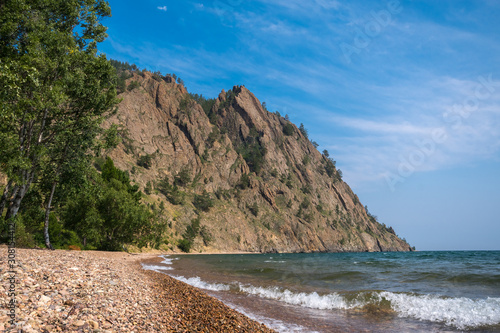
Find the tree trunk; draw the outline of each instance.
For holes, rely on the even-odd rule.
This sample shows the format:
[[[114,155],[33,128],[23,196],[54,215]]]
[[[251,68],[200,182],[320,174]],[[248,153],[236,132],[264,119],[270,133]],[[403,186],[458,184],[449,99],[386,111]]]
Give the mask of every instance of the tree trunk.
[[[51,192],[47,203],[45,215],[44,228],[44,232],[45,244],[47,248],[52,250],[54,249],[51,244],[50,242],[49,235],[49,221],[51,205],[56,187],[57,182],[54,181],[52,185]]]
[[[5,219],[6,220],[13,218],[16,216],[19,210],[22,200],[29,189],[34,176],[34,171],[30,175],[27,171],[25,179],[26,183],[21,185],[16,185],[13,192],[11,201],[6,214]]]
[[[12,185],[12,180],[9,180],[5,188],[2,196],[0,202],[0,218],[1,218],[7,202],[8,197],[10,198],[9,194],[10,190],[10,188]]]
[[[5,221],[15,217],[17,214],[19,210],[21,203],[21,202],[25,195],[28,187],[27,184],[24,184],[20,186],[16,194],[12,199],[9,207],[8,208],[7,213],[5,217]]]

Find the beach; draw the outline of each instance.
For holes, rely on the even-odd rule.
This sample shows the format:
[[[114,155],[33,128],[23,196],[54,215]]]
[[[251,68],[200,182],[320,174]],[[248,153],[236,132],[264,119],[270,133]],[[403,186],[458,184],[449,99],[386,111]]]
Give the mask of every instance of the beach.
[[[274,332],[263,325],[228,307],[218,300],[191,286],[160,273],[142,268],[141,262],[155,263],[161,261],[156,254],[132,254],[117,252],[16,249],[14,270],[9,267],[7,247],[1,247],[0,252],[0,274],[2,278],[0,301],[0,331],[47,332],[196,332]],[[8,304],[14,304],[16,328],[9,325],[11,308]],[[10,296],[14,288],[15,298]]]

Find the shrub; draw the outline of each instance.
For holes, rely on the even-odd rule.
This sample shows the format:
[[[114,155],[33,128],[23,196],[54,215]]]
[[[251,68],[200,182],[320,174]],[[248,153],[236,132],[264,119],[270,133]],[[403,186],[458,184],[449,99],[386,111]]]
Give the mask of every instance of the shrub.
[[[147,195],[150,195],[151,194],[153,190],[152,185],[150,181],[149,180],[146,184],[144,191]]]
[[[250,185],[250,179],[248,174],[242,174],[242,176],[241,176],[237,186],[242,189],[245,189],[249,187]]]
[[[174,180],[174,184],[177,185],[184,186],[188,185],[191,181],[191,177],[189,172],[187,168],[183,168],[177,175]]]
[[[171,185],[168,180],[168,177],[163,178],[165,179],[160,180],[157,186],[157,189],[166,197],[169,202],[175,205],[179,205],[184,203],[184,201],[185,193],[179,190],[177,184]]]
[[[131,81],[127,88],[128,91],[131,91],[139,87],[140,87],[140,83],[136,81]]]
[[[147,169],[150,169],[152,165],[152,162],[153,156],[149,154],[145,154],[147,155],[140,156],[137,161],[137,165],[138,165]]]
[[[178,245],[179,249],[184,252],[189,253],[192,245],[192,244],[193,243],[186,239],[181,239],[180,241],[179,239]]]
[[[193,203],[196,208],[203,211],[208,211],[211,207],[215,206],[214,205],[213,201],[209,194],[205,189],[201,195],[195,195],[194,198]]]
[[[283,129],[283,133],[287,136],[289,136],[293,135],[294,131],[294,126],[290,123],[288,123],[284,125]]]
[[[303,201],[300,206],[301,208],[305,209],[309,208],[309,207],[311,203],[308,197],[305,197]]]
[[[211,234],[208,229],[205,225],[201,227],[199,233],[202,238],[204,245],[207,246],[212,242],[213,238],[212,234]]]
[[[251,206],[247,206],[247,207],[254,216],[257,217],[259,212],[259,208],[257,202],[254,202]]]

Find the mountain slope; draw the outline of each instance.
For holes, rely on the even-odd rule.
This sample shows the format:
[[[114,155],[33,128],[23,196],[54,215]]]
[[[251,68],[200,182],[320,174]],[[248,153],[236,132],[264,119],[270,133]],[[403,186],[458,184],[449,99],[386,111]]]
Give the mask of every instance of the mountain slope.
[[[280,252],[345,251],[411,251],[410,246],[395,235],[394,231],[377,222],[365,209],[348,185],[341,180],[341,174],[335,167],[334,161],[319,152],[297,127],[281,116],[267,111],[253,94],[243,86],[236,86],[228,92],[223,92],[213,101],[201,99],[189,94],[184,87],[171,78],[145,72],[130,71],[117,113],[104,125],[119,124],[122,143],[109,154],[120,168],[128,170],[135,181],[151,195],[146,199],[153,203],[164,202],[172,230],[170,237],[171,245],[186,236],[186,227],[199,215],[200,233],[203,237],[194,238],[193,250]]]

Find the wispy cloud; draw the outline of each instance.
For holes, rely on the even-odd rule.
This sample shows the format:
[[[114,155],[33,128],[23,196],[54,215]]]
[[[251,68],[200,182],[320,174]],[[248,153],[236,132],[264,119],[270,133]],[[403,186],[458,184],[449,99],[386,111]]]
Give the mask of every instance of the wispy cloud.
[[[210,20],[210,24],[223,26],[216,33],[192,44],[171,42],[161,45],[145,42],[132,46],[124,42],[112,41],[115,48],[147,64],[150,69],[180,74],[191,89],[210,96],[235,84],[252,84],[254,94],[273,108],[291,114],[293,122],[307,124],[312,138],[335,154],[348,182],[360,185],[383,179],[385,173],[396,171],[401,160],[407,158],[418,148],[418,143],[431,137],[434,130],[444,128],[448,136],[415,172],[440,169],[462,164],[474,159],[488,159],[498,155],[500,147],[500,86],[495,86],[495,93],[487,99],[479,101],[478,111],[463,119],[459,128],[448,122],[442,116],[474,94],[478,75],[500,74],[493,65],[500,48],[497,36],[478,28],[472,29],[466,24],[481,24],[481,19],[469,10],[466,23],[446,22],[464,14],[452,12],[449,18],[438,20],[415,10],[411,4],[402,3],[403,11],[391,20],[361,53],[354,55],[351,64],[346,65],[339,46],[342,42],[351,43],[373,18],[373,12],[386,11],[386,3],[345,2],[328,0],[303,1],[297,0],[250,1],[221,1],[224,6],[209,2],[190,2],[198,19]]]
[[[167,11],[167,6],[158,6],[157,9],[161,11]]]

